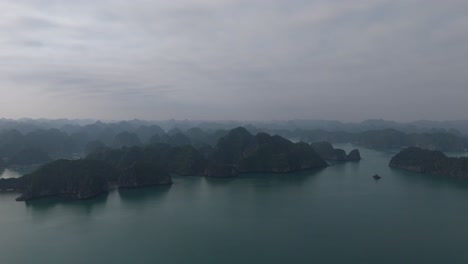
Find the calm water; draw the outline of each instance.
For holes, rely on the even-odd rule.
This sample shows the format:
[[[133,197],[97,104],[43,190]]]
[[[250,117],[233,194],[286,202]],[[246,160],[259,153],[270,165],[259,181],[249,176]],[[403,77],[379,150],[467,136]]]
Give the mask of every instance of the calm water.
[[[0,194],[0,263],[174,263],[425,263],[468,263],[468,184],[458,181],[392,170],[386,166],[392,154],[362,149],[363,162],[336,165],[320,171],[288,175],[249,175],[235,179],[175,178],[173,187],[155,188],[111,193],[96,200],[80,202],[63,202],[45,200],[27,204],[14,201],[15,194]],[[370,177],[377,172],[384,178],[377,182]]]

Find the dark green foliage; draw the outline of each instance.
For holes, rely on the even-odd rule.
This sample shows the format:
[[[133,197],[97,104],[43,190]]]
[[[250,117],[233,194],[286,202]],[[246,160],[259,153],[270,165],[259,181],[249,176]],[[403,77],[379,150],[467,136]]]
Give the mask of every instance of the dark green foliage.
[[[347,156],[346,152],[342,149],[334,149],[331,158],[330,156],[330,160],[339,161],[347,161]]]
[[[357,161],[361,160],[361,158],[360,153],[358,149],[355,149],[351,151],[350,152],[347,156],[347,160],[350,161]]]
[[[176,133],[172,134],[167,134],[162,136],[162,143],[165,143],[172,146],[181,146],[190,145],[191,143],[190,139],[188,137],[181,133]]]
[[[31,148],[26,148],[20,151],[14,155],[10,158],[8,163],[11,165],[22,165],[39,164],[43,164],[48,162],[52,160],[51,159],[47,154],[47,153],[42,150],[38,148],[30,147]]]
[[[352,142],[356,140],[356,135],[353,133],[341,131],[336,131],[314,130],[299,130],[299,129],[292,132],[284,131],[278,131],[281,135],[285,134],[289,137],[296,137],[307,142],[332,142],[337,143]]]
[[[56,129],[51,129],[49,130],[35,130],[24,135],[16,130],[11,130],[0,132],[0,156],[10,158],[25,149],[40,149],[50,156],[50,155],[54,155],[58,156],[72,153],[80,150],[81,146],[80,146],[82,138],[78,138],[78,134],[72,137]]]
[[[192,128],[186,131],[185,134],[190,140],[193,145],[197,146],[201,146],[209,143],[210,134],[207,133],[201,129],[197,127],[196,128]]]
[[[57,129],[52,129],[48,130],[36,130],[29,133],[25,134],[25,140],[28,147],[32,147],[40,149],[48,153],[60,154],[64,154],[73,152],[77,150],[77,144],[74,143],[72,138],[67,134]]]
[[[279,136],[270,136],[264,133],[260,133],[256,136],[257,144],[255,151],[247,152],[247,155],[240,160],[239,165],[239,172],[289,172],[314,168],[319,168],[327,166],[326,162],[318,156],[316,152],[306,143],[297,143],[295,144]]]
[[[192,146],[187,145],[185,146],[175,147],[171,149],[166,159],[169,166],[169,170],[174,173],[185,176],[194,175],[201,175],[204,173],[207,163],[205,158],[202,153],[201,153]]]
[[[227,135],[221,138],[217,143],[215,152],[213,158],[216,163],[233,165],[237,163],[250,152],[254,151],[257,143],[255,137],[248,132],[245,128],[240,127],[230,131]]]
[[[156,125],[153,125],[149,126],[140,126],[135,132],[141,140],[142,143],[149,143],[150,138],[154,135],[156,135],[161,136],[165,134],[165,131],[160,127]]]
[[[447,133],[424,133],[422,134],[410,134],[409,138],[411,142],[411,146],[415,146],[428,149],[437,150],[465,151],[468,144],[468,140],[459,136]]]
[[[122,176],[119,178],[118,183],[119,188],[132,188],[148,186],[157,185],[164,185],[171,184],[172,182],[169,172],[165,168],[153,163],[149,162],[140,161],[136,162],[126,169],[123,172]]]
[[[125,169],[137,162],[143,161],[158,165],[165,168],[172,173],[175,173],[181,175],[199,175],[203,174],[207,162],[203,154],[191,146],[187,146],[173,147],[167,144],[155,144],[145,147],[137,147],[117,149],[104,149],[91,153],[87,157],[87,159],[92,159],[101,160],[106,162],[121,169]]]
[[[323,141],[321,142],[315,142],[310,144],[312,147],[323,159],[333,161],[356,161],[360,160],[360,154],[358,150],[356,149],[352,151],[351,151],[348,156],[345,151],[341,149],[337,149],[333,148],[332,144],[328,142]]]
[[[201,129],[201,128],[196,127],[194,128],[188,129],[184,134],[189,138],[191,142],[195,147],[199,148],[203,146],[208,145],[212,146],[216,145],[219,139],[224,136],[227,135],[228,131],[226,130],[219,130],[212,132],[207,132]]]
[[[177,134],[184,134],[182,130],[176,127],[173,128],[168,131],[167,132],[166,134],[170,136],[173,136]]]
[[[141,145],[141,142],[137,135],[133,133],[125,132],[121,132],[114,137],[114,140],[112,145],[117,148],[126,147],[136,146]]]
[[[85,148],[84,150],[86,154],[93,153],[91,152],[96,152],[102,149],[106,148],[106,145],[102,142],[98,140],[88,142],[85,146]]]
[[[155,135],[151,136],[149,140],[148,139],[148,143],[151,145],[152,144],[158,144],[163,143],[163,141],[162,136],[158,134],[153,134]]]
[[[271,136],[265,133],[260,133],[255,136],[252,135],[245,129],[241,127],[232,130],[224,137],[220,139],[213,154],[213,158],[207,172],[208,176],[219,177],[234,176],[238,173],[272,172],[274,173],[298,171],[298,170],[327,167],[327,163],[313,150],[311,146],[305,143],[293,143],[279,136]],[[235,174],[232,169],[236,170]]]
[[[153,135],[149,140],[150,145],[151,144],[157,144],[162,143],[167,144],[171,146],[180,146],[191,145],[191,141],[188,137],[183,134],[179,133],[174,133],[176,134],[165,134],[161,136],[161,135],[157,134]]]
[[[332,144],[328,142],[324,141],[320,141],[322,142],[314,142],[310,144],[312,147],[316,152],[318,154],[323,158],[326,159],[328,159],[333,156],[334,148]]]
[[[313,130],[309,131],[305,130],[296,130],[290,137],[298,137],[309,142],[323,141],[336,142],[349,142],[370,148],[383,149],[394,148],[398,148],[410,146],[414,146],[428,149],[446,151],[465,151],[468,147],[468,139],[459,135],[445,132],[427,133],[409,134],[393,129],[386,129],[382,130],[370,130],[362,132],[357,132],[353,133],[349,132],[332,132],[320,130]]]
[[[124,148],[118,149],[103,148],[91,153],[86,156],[86,159],[93,160],[100,160],[105,162],[120,169],[124,169],[127,168],[137,161],[142,160],[143,156],[142,148],[138,147],[133,147],[129,148],[125,147]]]
[[[424,173],[428,173],[459,178],[468,178],[468,157],[455,158],[446,156],[441,152],[422,149],[415,147],[410,147],[401,151],[390,160],[389,167],[397,168]]]
[[[10,157],[21,150],[22,149],[27,145],[24,135],[19,132],[20,131],[14,130],[6,130],[8,131],[4,131],[0,132],[0,156],[5,157]]]
[[[437,163],[447,158],[442,152],[438,151],[434,151],[423,149],[416,147],[410,147],[404,149],[392,158],[389,164],[392,167],[405,167],[414,171],[423,172],[430,172],[434,170]]]
[[[355,143],[371,148],[398,148],[402,146],[408,146],[413,145],[408,135],[400,131],[393,129],[384,129],[386,130],[381,130],[367,131],[359,134],[356,139]]]
[[[119,171],[103,162],[92,160],[58,160],[47,164],[35,171],[20,178],[23,182],[23,193],[17,200],[28,200],[51,196],[56,196],[74,199],[86,199],[107,192],[108,188],[108,181],[119,178]]]

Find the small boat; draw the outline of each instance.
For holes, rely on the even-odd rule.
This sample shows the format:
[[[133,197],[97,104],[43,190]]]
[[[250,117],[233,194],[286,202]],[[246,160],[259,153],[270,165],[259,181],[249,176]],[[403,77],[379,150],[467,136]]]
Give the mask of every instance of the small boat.
[[[372,176],[375,180],[377,180],[382,179],[380,178],[382,177],[377,174],[376,174]]]

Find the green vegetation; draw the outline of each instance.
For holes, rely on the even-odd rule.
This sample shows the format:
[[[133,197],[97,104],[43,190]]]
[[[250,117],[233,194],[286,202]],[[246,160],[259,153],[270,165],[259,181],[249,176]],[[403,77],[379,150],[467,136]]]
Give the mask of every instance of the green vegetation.
[[[355,149],[353,150],[347,155],[345,151],[341,149],[337,149],[333,148],[332,144],[328,142],[323,141],[321,142],[317,142],[311,143],[312,148],[314,149],[316,153],[320,155],[323,159],[333,161],[337,161],[341,162],[346,161],[358,161],[361,159],[359,150]]]
[[[207,171],[207,176],[218,177],[223,177],[234,176],[238,173],[254,173],[258,172],[277,173],[285,173],[308,169],[322,168],[327,166],[327,163],[315,152],[311,146],[305,143],[293,143],[279,136],[271,136],[265,133],[260,133],[255,136],[251,135],[245,128],[240,127],[230,131],[226,136],[221,138],[216,146],[211,163]]]
[[[399,148],[411,146],[434,150],[447,151],[465,151],[468,147],[468,139],[464,137],[455,134],[438,132],[436,133],[419,133],[409,134],[393,129],[386,129],[382,130],[372,130],[361,132],[330,132],[321,130],[307,131],[296,131],[292,136],[297,137],[309,142],[316,142],[320,141],[337,142],[343,143],[348,142],[358,145],[370,148],[379,149]]]
[[[9,159],[9,164],[12,165],[22,165],[39,164],[43,164],[48,162],[52,160],[51,159],[46,152],[38,148],[35,148],[31,147],[29,148],[23,149],[18,152]]]
[[[22,186],[17,188],[22,190],[22,195],[16,200],[23,201],[45,197],[54,196],[73,199],[88,199],[107,192],[108,188],[108,182],[116,180],[119,175],[119,171],[103,162],[92,160],[57,160],[43,166],[34,172],[19,178]]]
[[[118,179],[118,184],[119,188],[135,188],[156,185],[164,185],[173,184],[169,172],[165,168],[149,162],[137,162],[132,165],[123,171],[123,175]]]
[[[391,159],[389,166],[395,168],[423,173],[427,173],[459,178],[468,178],[468,158],[464,157],[456,158],[452,157],[448,157],[439,151],[435,151],[427,150],[415,147],[410,147],[401,151]]]

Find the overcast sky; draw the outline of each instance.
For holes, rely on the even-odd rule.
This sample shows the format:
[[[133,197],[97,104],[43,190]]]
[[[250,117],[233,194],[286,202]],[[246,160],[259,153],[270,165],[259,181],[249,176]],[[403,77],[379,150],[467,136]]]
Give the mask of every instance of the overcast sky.
[[[60,118],[143,119],[234,119],[241,120],[280,119],[332,119],[357,122],[371,117],[407,121],[421,119],[468,119],[468,0],[197,0],[0,0],[0,116],[9,118],[32,117]]]

